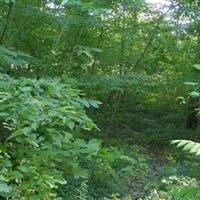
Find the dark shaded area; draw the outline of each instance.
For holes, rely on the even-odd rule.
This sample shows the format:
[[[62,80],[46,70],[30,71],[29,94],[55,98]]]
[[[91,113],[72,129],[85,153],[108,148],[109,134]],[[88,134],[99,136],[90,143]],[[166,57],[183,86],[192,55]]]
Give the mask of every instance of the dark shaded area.
[[[197,96],[190,96],[188,100],[188,111],[189,113],[186,120],[186,128],[191,129],[197,129],[198,125],[198,115],[197,117],[199,105],[199,97]]]

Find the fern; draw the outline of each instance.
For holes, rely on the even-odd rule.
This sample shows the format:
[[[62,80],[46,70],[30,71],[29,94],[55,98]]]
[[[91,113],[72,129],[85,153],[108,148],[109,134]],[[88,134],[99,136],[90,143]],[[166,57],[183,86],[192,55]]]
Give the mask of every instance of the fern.
[[[174,140],[170,143],[173,144],[177,144],[177,147],[181,147],[184,151],[190,151],[188,152],[196,155],[196,156],[200,156],[200,143],[195,142],[188,140]]]

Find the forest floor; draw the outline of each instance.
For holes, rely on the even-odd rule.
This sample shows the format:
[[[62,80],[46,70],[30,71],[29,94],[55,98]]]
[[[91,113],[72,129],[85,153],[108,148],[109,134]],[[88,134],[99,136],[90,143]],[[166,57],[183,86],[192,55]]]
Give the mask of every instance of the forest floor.
[[[144,196],[148,195],[156,182],[158,182],[162,177],[162,173],[164,168],[168,165],[167,152],[164,150],[160,148],[156,147],[149,147],[147,150],[146,154],[147,154],[149,158],[148,167],[148,172],[144,178],[143,179],[139,179],[134,182],[133,185],[131,193],[132,200],[141,200],[145,197]]]

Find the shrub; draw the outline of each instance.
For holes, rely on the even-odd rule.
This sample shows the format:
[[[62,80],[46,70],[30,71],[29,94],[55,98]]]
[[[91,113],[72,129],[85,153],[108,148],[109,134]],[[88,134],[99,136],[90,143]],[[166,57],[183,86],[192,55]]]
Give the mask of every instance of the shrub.
[[[0,74],[0,112],[1,134],[0,154],[1,158],[0,165],[0,182],[1,186],[0,195],[6,197],[23,200],[24,199],[60,199],[56,193],[56,188],[62,184],[66,184],[63,174],[72,174],[76,177],[87,177],[87,170],[81,166],[82,164],[96,155],[100,148],[100,141],[94,139],[89,141],[85,141],[79,138],[74,138],[73,133],[83,129],[89,130],[96,126],[86,114],[84,110],[84,104],[91,105],[90,101],[79,98],[79,91],[75,89],[69,84],[63,84],[57,79],[44,78],[39,80],[22,78],[18,79],[14,79],[6,75]]]

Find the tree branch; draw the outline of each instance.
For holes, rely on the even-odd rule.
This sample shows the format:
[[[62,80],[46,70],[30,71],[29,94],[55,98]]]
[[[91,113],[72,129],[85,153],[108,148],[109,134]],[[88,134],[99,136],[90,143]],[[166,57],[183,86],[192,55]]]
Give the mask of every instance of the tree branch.
[[[154,39],[154,37],[159,29],[160,26],[162,22],[162,18],[172,9],[171,7],[159,17],[155,26],[154,29],[150,35],[148,42],[146,44],[142,53],[136,61],[133,67],[133,69],[138,66],[146,54],[148,50],[151,45],[151,44]]]

